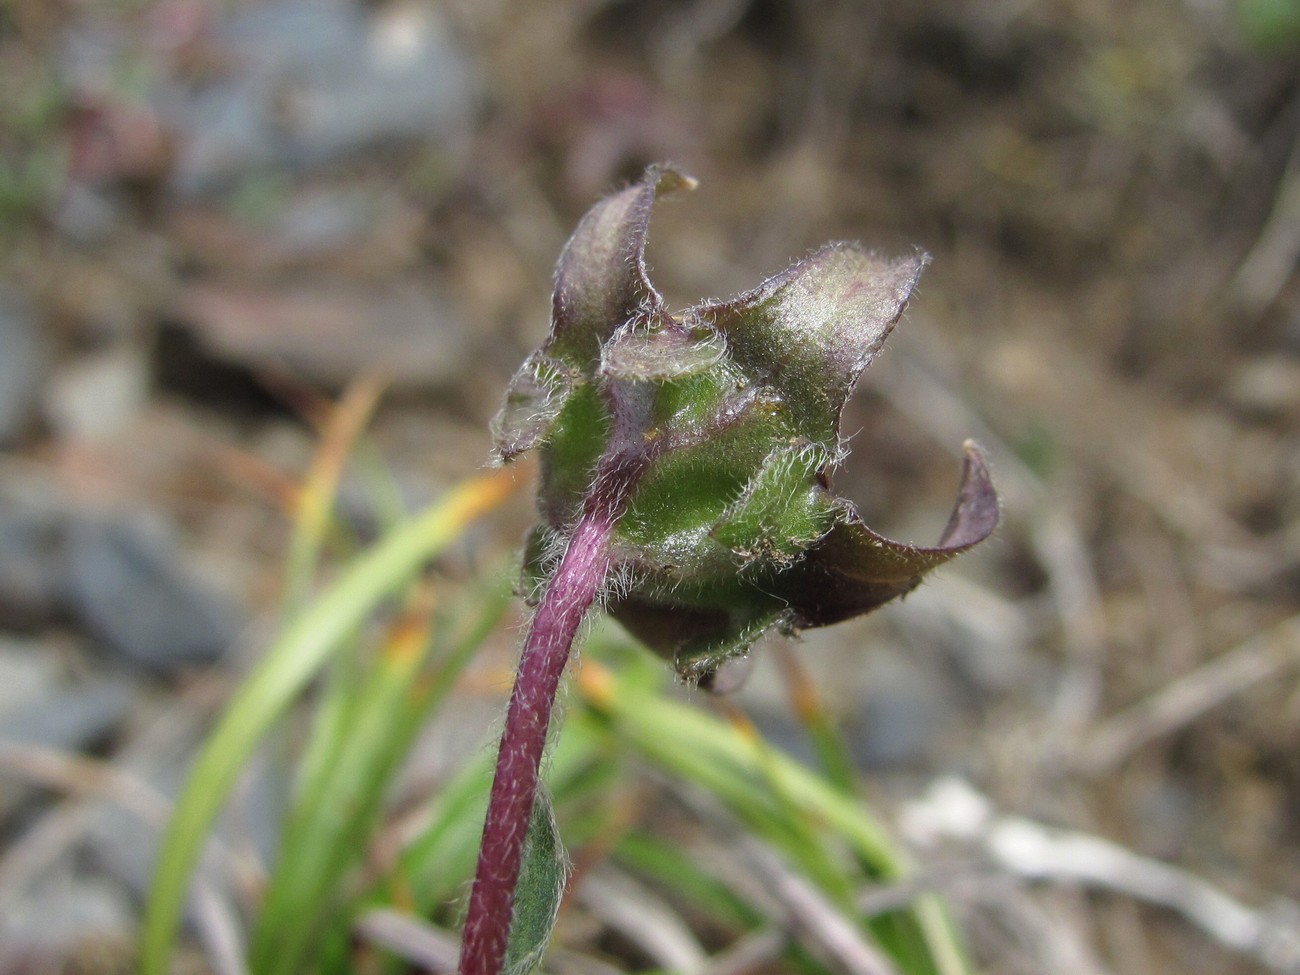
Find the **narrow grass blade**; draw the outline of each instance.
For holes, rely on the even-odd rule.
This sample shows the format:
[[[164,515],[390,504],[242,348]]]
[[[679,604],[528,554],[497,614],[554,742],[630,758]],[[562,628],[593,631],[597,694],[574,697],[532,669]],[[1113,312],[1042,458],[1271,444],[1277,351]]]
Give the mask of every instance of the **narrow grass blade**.
[[[418,705],[403,718],[404,726],[397,739],[391,759],[383,759],[389,768],[396,768],[407,755],[421,728],[453,691],[462,672],[514,602],[511,583],[514,572],[486,573],[488,584],[473,586],[465,597],[457,599],[470,607],[475,615],[467,622],[459,619],[449,626],[445,618],[454,614],[439,607],[434,627],[441,635],[434,640],[435,644],[451,642],[450,646],[435,650],[436,661],[422,668],[418,680]],[[377,882],[346,894],[348,901],[336,905],[313,951],[313,972],[345,974],[355,971],[353,927],[356,919],[375,907],[410,911],[414,897],[404,863],[405,851],[401,851],[396,865]],[[352,847],[363,853],[372,847],[371,838],[379,824],[372,821],[372,829],[359,831]],[[325,795],[333,795],[331,782],[324,782]],[[335,877],[335,886],[346,879]],[[387,963],[378,971],[389,971]]]
[[[906,873],[906,864],[885,833],[858,802],[815,773],[748,734],[694,707],[668,700],[634,677],[618,675],[588,658],[578,684],[583,699],[645,757],[674,776],[702,786],[721,800],[736,817],[807,870],[806,845],[788,842],[803,832],[802,823],[820,822],[822,833],[848,845],[852,859],[867,866],[872,879],[897,879]],[[892,955],[909,964],[908,972],[958,975],[970,970],[940,903],[934,898],[923,898],[909,910],[872,920],[869,925]],[[808,875],[820,883],[821,865]]]
[[[828,712],[814,683],[791,643],[781,640],[772,649],[785,684],[792,712],[806,730],[823,769],[830,781],[846,795],[854,795],[857,788],[857,774],[847,746],[835,723]]]
[[[340,729],[343,740],[328,774],[314,791],[304,794],[290,815],[281,855],[272,872],[253,943],[251,970],[259,975],[274,975],[312,969],[311,948],[319,943],[321,931],[335,919],[342,896],[339,886],[343,874],[361,858],[396,764],[404,754],[426,709],[427,696],[415,687],[427,647],[428,621],[403,622],[382,649],[373,667],[358,688],[352,720]]]
[[[763,921],[763,915],[722,881],[714,877],[678,844],[670,843],[641,830],[624,836],[613,851],[616,860],[670,889],[694,910],[710,918],[716,923],[741,930],[751,929]]]
[[[195,764],[162,844],[142,933],[141,975],[166,975],[190,877],[205,838],[236,777],[259,740],[300,691],[385,597],[404,585],[425,563],[458,537],[468,523],[495,507],[512,489],[518,478],[518,467],[465,482],[436,505],[393,532],[356,561],[325,594],[289,626],[234,699]]]

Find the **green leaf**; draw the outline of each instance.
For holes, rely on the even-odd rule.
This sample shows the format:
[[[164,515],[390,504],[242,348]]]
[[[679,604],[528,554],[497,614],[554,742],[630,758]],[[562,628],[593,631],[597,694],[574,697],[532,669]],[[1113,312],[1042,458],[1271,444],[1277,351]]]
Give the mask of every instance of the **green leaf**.
[[[414,687],[424,658],[425,633],[398,632],[354,690],[355,704],[342,728],[340,745],[317,787],[300,796],[291,809],[280,854],[267,887],[252,946],[252,969],[262,975],[288,975],[311,967],[321,944],[321,933],[335,917],[343,901],[339,880],[364,854],[393,773],[414,736],[428,704],[428,698]]]
[[[1237,17],[1241,30],[1247,41],[1261,51],[1272,54],[1284,53],[1300,44],[1300,0],[1239,0],[1237,7]]]
[[[590,384],[578,386],[567,398],[559,415],[549,431],[543,454],[539,502],[544,518],[553,525],[568,524],[576,517],[610,429],[609,413],[596,387]]]
[[[911,872],[904,852],[895,846],[888,833],[856,796],[848,795],[799,762],[771,748],[760,736],[690,705],[670,699],[640,680],[637,663],[625,659],[616,673],[588,659],[579,686],[585,707],[602,720],[597,726],[676,779],[686,780],[722,802],[747,830],[782,852],[822,889],[847,909],[863,880],[887,881],[903,879]],[[907,907],[863,922],[898,963],[900,970],[935,975],[969,975],[972,969],[941,903],[934,895],[921,895]]]
[[[549,796],[544,788],[538,788],[524,846],[522,867],[515,895],[514,909],[503,971],[504,975],[528,975],[536,969],[544,954],[556,921],[565,887],[567,864]]]

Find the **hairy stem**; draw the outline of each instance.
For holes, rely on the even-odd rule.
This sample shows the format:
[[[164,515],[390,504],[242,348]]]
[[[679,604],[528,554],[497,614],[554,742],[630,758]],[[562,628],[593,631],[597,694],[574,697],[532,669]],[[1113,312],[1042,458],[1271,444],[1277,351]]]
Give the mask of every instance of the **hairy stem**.
[[[642,457],[614,454],[603,457],[580,518],[539,605],[523,649],[500,746],[475,878],[466,919],[459,975],[499,975],[506,952],[525,838],[538,786],[539,766],[545,747],[556,692],[580,624],[604,584],[610,568],[609,541],[618,518],[622,514],[632,487],[644,466]]]

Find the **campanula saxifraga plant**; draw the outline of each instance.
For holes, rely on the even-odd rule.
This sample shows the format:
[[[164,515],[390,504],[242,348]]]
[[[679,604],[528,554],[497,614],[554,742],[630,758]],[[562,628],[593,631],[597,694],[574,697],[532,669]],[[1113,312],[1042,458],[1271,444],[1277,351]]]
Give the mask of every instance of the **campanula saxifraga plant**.
[[[608,612],[636,637],[672,661],[684,679],[705,680],[772,627],[790,633],[859,616],[915,588],[925,573],[989,536],[999,519],[996,495],[978,449],[968,442],[957,503],[937,546],[921,547],[889,540],[865,526],[851,503],[833,494],[832,473],[846,451],[839,424],[847,398],[901,315],[927,259],[920,254],[889,260],[851,243],[826,246],[742,296],[670,313],[648,277],[644,255],[649,218],[657,195],[695,185],[689,177],[665,165],[649,169],[641,181],[601,201],[583,218],[557,263],[551,332],[513,378],[494,428],[498,457],[505,462],[532,448],[541,451],[540,522],[529,539],[524,567],[539,604],[524,648],[499,756],[461,956],[461,975],[497,975],[506,956],[514,898],[554,696],[578,626],[592,603],[601,597]]]

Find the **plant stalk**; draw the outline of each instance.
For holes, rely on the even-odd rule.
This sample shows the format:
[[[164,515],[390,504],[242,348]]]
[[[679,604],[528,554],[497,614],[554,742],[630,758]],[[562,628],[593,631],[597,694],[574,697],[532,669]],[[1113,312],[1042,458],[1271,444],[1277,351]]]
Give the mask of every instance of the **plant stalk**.
[[[500,975],[506,953],[524,844],[539,781],[539,767],[546,743],[556,692],[581,623],[606,582],[610,566],[609,541],[644,465],[644,456],[635,451],[608,453],[601,461],[580,518],[559,563],[548,582],[532,623],[522,652],[499,749],[476,872],[465,924],[459,970],[460,975]]]

